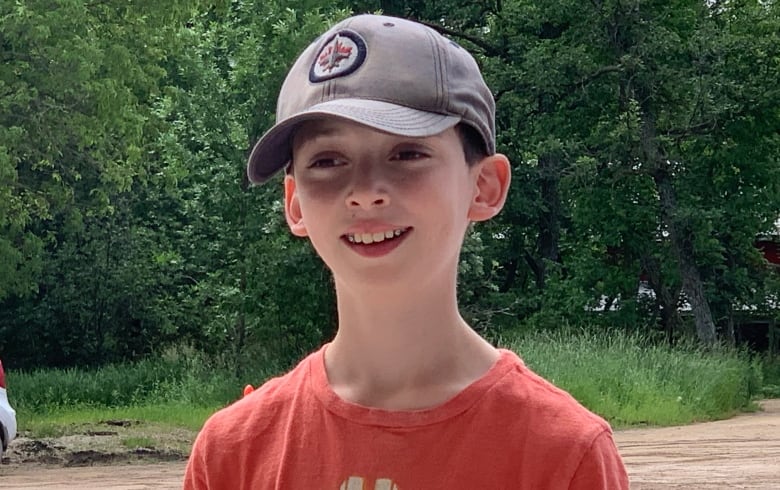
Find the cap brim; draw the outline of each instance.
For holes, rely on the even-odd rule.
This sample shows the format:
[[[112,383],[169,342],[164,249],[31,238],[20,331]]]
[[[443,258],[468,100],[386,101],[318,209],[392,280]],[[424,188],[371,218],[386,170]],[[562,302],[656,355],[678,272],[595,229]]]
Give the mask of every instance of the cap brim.
[[[385,102],[363,99],[336,99],[315,105],[307,110],[281,121],[263,135],[255,145],[250,155],[247,168],[247,172],[250,182],[257,184],[265,182],[289,162],[292,151],[292,136],[299,125],[306,121],[334,117],[356,122],[378,130],[397,135],[415,137],[425,137],[438,134],[462,121],[460,116],[434,113],[414,109]]]

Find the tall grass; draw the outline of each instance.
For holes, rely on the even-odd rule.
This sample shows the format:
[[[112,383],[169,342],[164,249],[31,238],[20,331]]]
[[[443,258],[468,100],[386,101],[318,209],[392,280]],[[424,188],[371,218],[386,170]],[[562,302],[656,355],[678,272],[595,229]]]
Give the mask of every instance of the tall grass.
[[[691,343],[678,345],[673,348],[651,342],[644,336],[616,331],[609,334],[580,331],[576,332],[558,331],[550,333],[537,333],[509,340],[505,345],[519,354],[534,371],[570,393],[585,406],[619,426],[644,424],[671,425],[729,417],[739,410],[751,408],[751,399],[761,388],[761,366],[744,351],[727,348],[704,350]]]
[[[762,362],[752,359],[743,351],[725,348],[706,351],[691,344],[679,345],[674,348],[655,344],[640,335],[616,331],[608,335],[602,333],[557,331],[552,333],[541,332],[505,339],[503,345],[517,352],[533,370],[569,392],[584,405],[619,427],[644,424],[671,425],[726,417],[751,406],[751,398],[761,390]],[[193,349],[179,348],[167,351],[158,357],[131,364],[112,365],[95,370],[70,369],[7,373],[11,400],[17,409],[21,426],[38,427],[40,431],[56,431],[59,426],[112,418],[131,418],[157,422],[176,427],[197,428],[215,410],[239,398],[243,385],[250,383],[256,386],[284,369],[282,365],[271,362],[260,363],[252,373],[239,377],[227,361],[211,359]]]
[[[773,356],[769,354],[764,354],[760,359],[763,375],[763,385],[761,389],[763,396],[767,398],[776,398],[780,397],[780,357]]]
[[[236,376],[234,368],[223,361],[211,359],[199,352],[186,347],[178,347],[164,352],[161,356],[127,364],[109,365],[95,370],[71,369],[45,369],[28,372],[9,372],[10,395],[18,412],[48,412],[77,407],[109,408],[172,404],[212,408],[222,406],[240,397],[242,388],[247,383],[257,385],[272,375],[281,371],[281,367],[275,364],[257,366],[251,374]]]

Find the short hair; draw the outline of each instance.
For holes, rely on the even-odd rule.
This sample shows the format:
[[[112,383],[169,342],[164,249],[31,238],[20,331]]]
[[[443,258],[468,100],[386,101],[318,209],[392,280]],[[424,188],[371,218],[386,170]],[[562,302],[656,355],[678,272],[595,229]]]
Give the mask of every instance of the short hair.
[[[460,139],[463,148],[464,158],[468,166],[473,166],[488,156],[485,143],[482,137],[476,129],[470,125],[463,123],[459,123],[454,127]]]

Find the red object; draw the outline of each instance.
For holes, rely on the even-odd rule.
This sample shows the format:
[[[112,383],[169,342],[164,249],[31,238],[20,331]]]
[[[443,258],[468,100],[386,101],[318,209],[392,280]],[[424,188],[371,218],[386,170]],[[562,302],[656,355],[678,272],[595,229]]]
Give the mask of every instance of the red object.
[[[243,396],[246,396],[250,394],[254,391],[254,387],[251,385],[246,385],[243,390]]]
[[[6,386],[5,374],[3,369],[2,362],[1,360],[0,362],[0,388],[5,388]]]
[[[776,265],[780,265],[780,243],[773,241],[765,240],[760,240],[755,243],[755,246],[759,249],[766,260],[772,264]]]

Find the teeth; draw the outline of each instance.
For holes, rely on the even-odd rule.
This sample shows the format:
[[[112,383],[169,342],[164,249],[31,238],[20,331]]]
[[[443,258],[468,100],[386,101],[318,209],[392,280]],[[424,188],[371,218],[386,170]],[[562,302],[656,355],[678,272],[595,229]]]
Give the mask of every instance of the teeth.
[[[348,241],[352,243],[360,243],[367,244],[378,243],[388,239],[391,239],[399,236],[405,232],[401,229],[397,229],[395,230],[389,230],[384,232],[349,234],[347,236]]]

